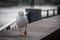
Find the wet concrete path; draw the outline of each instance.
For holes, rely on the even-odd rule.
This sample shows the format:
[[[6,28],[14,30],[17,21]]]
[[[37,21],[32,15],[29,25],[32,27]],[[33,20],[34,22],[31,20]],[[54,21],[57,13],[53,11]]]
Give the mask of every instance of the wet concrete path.
[[[44,37],[51,33],[60,28],[60,15],[52,17],[49,18],[43,19],[42,19],[38,21],[28,24],[27,30],[28,34],[26,37],[22,36],[18,36],[21,35],[19,33],[19,29],[17,28],[11,29],[7,31],[4,31],[0,32],[0,40],[39,40]],[[22,32],[24,29],[25,28],[22,28]]]

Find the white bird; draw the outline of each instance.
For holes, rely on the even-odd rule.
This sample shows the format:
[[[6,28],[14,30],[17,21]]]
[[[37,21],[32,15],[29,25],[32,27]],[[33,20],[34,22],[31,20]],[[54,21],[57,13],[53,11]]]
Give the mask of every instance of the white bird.
[[[22,35],[21,28],[24,27],[25,27],[24,35],[27,35],[27,31],[26,30],[28,22],[27,17],[26,19],[26,14],[25,16],[22,10],[21,13],[20,11],[16,19],[16,24],[18,28],[19,26],[20,30],[20,35]]]

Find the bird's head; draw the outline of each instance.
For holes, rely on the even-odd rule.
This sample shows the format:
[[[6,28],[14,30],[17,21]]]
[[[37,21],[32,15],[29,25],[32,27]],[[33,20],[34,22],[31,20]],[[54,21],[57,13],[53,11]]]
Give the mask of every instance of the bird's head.
[[[19,12],[20,17],[21,16],[24,16],[24,14],[22,10],[21,12]]]

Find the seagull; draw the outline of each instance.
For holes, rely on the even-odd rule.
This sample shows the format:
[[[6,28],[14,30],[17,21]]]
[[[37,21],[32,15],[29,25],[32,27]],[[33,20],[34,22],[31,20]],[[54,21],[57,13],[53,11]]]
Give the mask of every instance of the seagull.
[[[20,12],[19,12],[18,16],[16,18],[16,26],[19,27],[20,31],[20,35],[22,35],[21,28],[25,27],[25,31],[22,33],[25,35],[27,35],[27,29],[26,31],[28,22],[26,15],[25,16],[23,11]]]

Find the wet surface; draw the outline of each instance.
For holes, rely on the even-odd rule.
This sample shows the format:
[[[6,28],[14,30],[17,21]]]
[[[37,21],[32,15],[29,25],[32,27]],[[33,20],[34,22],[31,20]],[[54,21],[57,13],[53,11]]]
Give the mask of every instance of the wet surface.
[[[27,29],[27,31],[28,35],[26,36],[20,36],[20,32],[18,28],[11,29],[7,31],[4,31],[0,32],[0,40],[39,40],[44,37],[51,33],[60,28],[60,15],[59,15],[57,16],[56,16],[44,19],[34,22],[30,24],[28,24]],[[24,28],[22,28],[22,33],[24,30]]]

